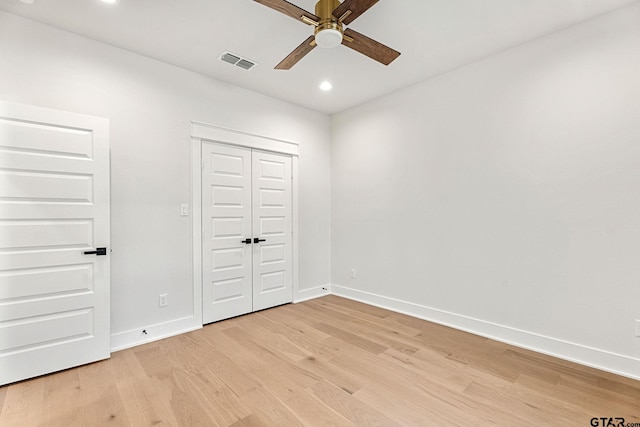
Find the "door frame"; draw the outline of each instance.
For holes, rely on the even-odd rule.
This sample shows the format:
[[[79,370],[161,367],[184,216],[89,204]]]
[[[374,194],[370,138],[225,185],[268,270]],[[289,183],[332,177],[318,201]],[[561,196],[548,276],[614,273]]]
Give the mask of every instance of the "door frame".
[[[202,143],[213,143],[253,149],[281,154],[290,155],[292,159],[292,290],[292,301],[296,303],[296,297],[299,292],[299,259],[298,254],[299,242],[298,238],[299,222],[298,216],[299,198],[299,143],[287,141],[196,121],[191,121],[191,164],[192,186],[192,205],[191,209],[192,229],[193,287],[194,319],[201,325],[203,320],[202,293],[202,218]]]

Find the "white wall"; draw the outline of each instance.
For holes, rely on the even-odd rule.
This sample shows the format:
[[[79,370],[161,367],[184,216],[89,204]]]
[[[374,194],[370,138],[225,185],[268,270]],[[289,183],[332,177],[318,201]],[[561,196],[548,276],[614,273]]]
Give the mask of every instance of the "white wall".
[[[190,203],[191,194],[190,119],[300,143],[300,286],[305,297],[319,293],[319,287],[330,282],[330,128],[327,116],[223,83],[125,51],[11,15],[0,12],[0,99],[110,118],[112,176],[112,330],[115,346],[128,345],[140,340],[142,327],[152,334],[170,334],[192,326],[193,305],[191,243],[191,217],[180,217],[180,203]],[[168,293],[169,307],[158,308],[158,294]]]
[[[332,117],[332,288],[335,293],[403,311],[485,335],[640,378],[640,338],[635,338],[635,321],[640,318],[640,25],[640,4],[532,42]],[[349,268],[357,268],[357,279],[349,278]]]

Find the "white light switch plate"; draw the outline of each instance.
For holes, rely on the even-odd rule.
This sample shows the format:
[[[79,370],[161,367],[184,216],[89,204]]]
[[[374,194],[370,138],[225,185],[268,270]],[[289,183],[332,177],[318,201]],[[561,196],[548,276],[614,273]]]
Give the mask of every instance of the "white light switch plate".
[[[188,216],[189,214],[189,205],[187,204],[181,204],[181,216]]]
[[[640,337],[640,320],[636,320],[636,336],[639,337]]]

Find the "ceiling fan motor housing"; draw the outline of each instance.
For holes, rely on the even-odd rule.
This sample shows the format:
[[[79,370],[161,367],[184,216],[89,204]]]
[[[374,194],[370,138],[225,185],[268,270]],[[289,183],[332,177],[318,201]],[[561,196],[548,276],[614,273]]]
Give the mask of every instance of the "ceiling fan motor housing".
[[[336,47],[342,43],[343,33],[343,28],[342,23],[335,18],[332,13],[340,4],[340,0],[319,0],[315,9],[317,16],[321,18],[320,22],[314,31],[316,43],[319,47],[328,48]]]
[[[375,0],[316,0],[315,15],[286,0],[253,0],[256,2],[282,13],[299,22],[315,27],[314,35],[308,37],[274,68],[278,70],[289,70],[316,47],[332,48],[342,45],[362,54],[384,65],[388,65],[399,56],[399,52],[349,28],[345,28],[379,1]]]

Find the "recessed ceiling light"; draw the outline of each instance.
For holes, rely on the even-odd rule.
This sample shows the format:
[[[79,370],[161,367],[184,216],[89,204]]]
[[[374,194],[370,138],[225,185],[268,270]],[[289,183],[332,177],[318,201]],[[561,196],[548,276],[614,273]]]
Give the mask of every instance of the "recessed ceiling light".
[[[323,91],[327,91],[331,90],[333,86],[332,85],[329,81],[325,81],[320,84],[320,89]]]
[[[21,2],[25,4],[31,4],[35,3],[36,0],[18,0]]]
[[[120,1],[118,0],[100,0],[104,3],[109,4],[116,4]]]

